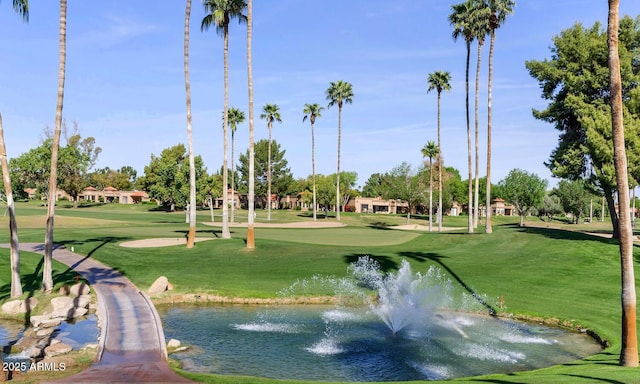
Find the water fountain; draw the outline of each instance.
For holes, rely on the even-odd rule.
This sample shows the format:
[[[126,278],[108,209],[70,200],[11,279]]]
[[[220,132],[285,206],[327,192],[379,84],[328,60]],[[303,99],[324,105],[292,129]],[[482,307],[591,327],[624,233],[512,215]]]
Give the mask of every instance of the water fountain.
[[[227,374],[251,375],[278,378],[341,381],[390,381],[443,379],[492,373],[502,373],[539,368],[559,364],[587,356],[598,351],[600,347],[586,336],[551,328],[505,320],[458,311],[462,309],[476,311],[484,308],[488,299],[484,298],[482,304],[469,294],[456,293],[453,285],[440,269],[433,267],[423,274],[413,273],[408,262],[403,261],[397,273],[383,273],[371,258],[362,258],[349,267],[350,277],[343,279],[318,276],[296,282],[284,294],[299,294],[315,285],[333,285],[339,296],[348,298],[350,306],[235,306],[159,308],[168,338],[175,337],[188,344],[197,346],[192,352],[177,356],[187,369]],[[359,300],[362,305],[354,306],[353,302]]]

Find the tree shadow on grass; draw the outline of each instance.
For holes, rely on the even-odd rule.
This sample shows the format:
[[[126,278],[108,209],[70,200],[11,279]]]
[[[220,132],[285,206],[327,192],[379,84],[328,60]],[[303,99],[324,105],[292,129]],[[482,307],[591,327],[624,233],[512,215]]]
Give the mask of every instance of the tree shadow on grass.
[[[544,236],[551,239],[566,240],[582,240],[593,241],[608,244],[617,244],[617,240],[610,237],[604,237],[582,232],[555,228],[527,227],[519,227],[516,223],[510,226],[516,227],[521,232]]]
[[[83,245],[89,243],[97,243],[97,245],[87,253],[87,258],[92,256],[94,253],[107,244],[121,242],[134,239],[132,237],[124,236],[117,237],[113,236],[106,236],[100,237],[92,238],[80,241],[76,240],[59,241],[58,244],[70,250],[75,246],[79,245]]]
[[[626,382],[618,381],[620,380],[609,379],[591,376],[574,374],[562,374],[562,376],[565,376],[569,377],[582,379],[587,380],[590,382],[600,382],[614,384],[626,384]]]
[[[213,235],[213,237],[217,238],[221,238],[222,230],[223,229],[209,229],[205,230],[196,230],[196,234],[202,234]],[[172,232],[180,234],[186,239],[188,236],[188,230],[176,230]],[[230,232],[231,234],[235,234],[236,232],[230,228]]]
[[[380,271],[385,272],[397,271],[400,266],[398,262],[394,260],[390,257],[385,255],[375,255],[367,253],[367,254],[361,253],[363,254],[350,254],[344,256],[345,262],[349,265],[356,262],[363,257],[368,257],[371,259],[376,261],[380,267]]]
[[[409,251],[402,251],[397,254],[402,257],[414,260],[420,262],[431,261],[443,268],[451,277],[479,303],[485,308],[486,308],[491,316],[495,316],[497,313],[496,309],[484,300],[480,294],[479,294],[448,266],[443,262],[444,256],[432,253]]]
[[[400,251],[397,255],[403,258],[410,259],[419,262],[425,262],[430,261],[436,264],[446,271],[451,277],[479,303],[488,311],[491,316],[496,316],[497,312],[495,308],[488,303],[455,272],[443,262],[444,256],[432,253],[409,251]],[[385,255],[381,255],[363,254],[351,254],[343,256],[347,264],[352,264],[362,257],[368,257],[376,261],[379,265],[382,272],[388,272],[397,271],[400,267],[399,263],[392,257]]]

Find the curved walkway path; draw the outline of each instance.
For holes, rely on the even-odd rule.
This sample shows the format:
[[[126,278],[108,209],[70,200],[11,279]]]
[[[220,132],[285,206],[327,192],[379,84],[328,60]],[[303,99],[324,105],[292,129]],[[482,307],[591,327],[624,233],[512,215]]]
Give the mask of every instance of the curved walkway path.
[[[65,378],[58,382],[168,382],[175,383],[191,381],[178,375],[170,369],[167,360],[166,344],[160,319],[150,299],[123,275],[111,268],[87,256],[83,256],[73,253],[61,246],[56,246],[53,253],[54,259],[67,265],[85,278],[97,294],[101,326],[100,342],[96,361],[90,368],[75,375]],[[24,243],[20,245],[20,250],[44,254],[44,245],[36,243]]]

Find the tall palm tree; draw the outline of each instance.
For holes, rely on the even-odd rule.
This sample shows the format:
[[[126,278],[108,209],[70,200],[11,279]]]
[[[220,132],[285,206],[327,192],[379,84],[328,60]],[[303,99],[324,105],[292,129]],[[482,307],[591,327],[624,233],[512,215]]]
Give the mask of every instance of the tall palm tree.
[[[255,157],[254,142],[254,127],[253,104],[253,86],[252,63],[252,27],[253,23],[252,8],[252,0],[247,0],[247,63],[248,85],[248,104],[249,126],[249,180],[248,203],[248,214],[247,237],[246,245],[247,249],[255,249],[254,214],[255,204],[254,200],[255,192],[255,182],[254,178],[255,172],[255,166],[254,161]]]
[[[338,146],[337,159],[336,204],[336,219],[340,221],[341,200],[340,189],[340,171],[341,149],[341,116],[342,108],[344,103],[352,103],[354,95],[351,83],[339,80],[335,82],[331,82],[329,87],[326,91],[326,99],[329,100],[328,107],[335,105],[338,105]]]
[[[189,230],[187,240],[187,248],[193,248],[195,243],[196,211],[196,186],[195,165],[192,134],[191,98],[189,74],[189,28],[191,8],[191,0],[186,0],[184,31],[184,69],[185,79],[187,130],[189,153],[189,181],[190,188],[188,209],[189,221]]]
[[[437,142],[438,155],[437,164],[439,165],[438,170],[439,190],[438,213],[438,231],[442,232],[442,219],[443,221],[442,212],[443,208],[442,207],[442,168],[443,164],[441,152],[441,94],[443,90],[450,90],[451,88],[450,84],[451,76],[449,72],[441,71],[437,71],[430,74],[429,75],[427,80],[428,86],[427,92],[435,89],[437,92]],[[431,229],[431,215],[430,217],[430,231]]]
[[[267,207],[268,211],[267,220],[271,220],[271,153],[272,131],[272,126],[274,121],[282,122],[279,111],[279,107],[275,104],[267,103],[263,108],[263,112],[259,117],[266,120],[269,132],[268,143],[268,151],[267,174]]]
[[[474,7],[474,0],[469,0],[452,6],[452,12],[449,16],[449,20],[454,29],[452,35],[455,40],[463,36],[466,46],[466,74],[465,79],[466,99],[465,97],[466,113],[467,138],[468,144],[468,232],[473,234],[473,215],[472,206],[473,202],[472,167],[471,133],[470,126],[469,103],[469,77],[470,55],[471,42],[473,41],[474,35],[471,26]]]
[[[235,199],[235,157],[234,149],[235,133],[237,129],[237,125],[245,121],[245,114],[240,110],[236,108],[230,108],[228,112],[228,120],[229,126],[231,133],[231,183],[233,196],[234,200],[231,206],[231,223],[234,223]]]
[[[246,17],[242,12],[247,5],[243,0],[204,0],[204,4],[206,16],[202,19],[201,28],[202,32],[214,25],[217,33],[223,36],[224,42],[224,98],[223,121],[223,205],[222,232],[222,238],[231,238],[228,223],[228,171],[227,160],[228,134],[227,130],[228,122],[228,100],[229,96],[228,75],[228,48],[229,24],[232,19],[236,19],[241,23],[246,21]]]
[[[475,116],[475,172],[474,205],[474,220],[473,225],[475,229],[478,226],[479,214],[479,162],[479,100],[480,76],[482,51],[486,36],[489,31],[488,23],[489,21],[489,15],[488,8],[483,6],[482,2],[478,2],[473,11],[474,16],[472,22],[471,29],[474,36],[477,41],[477,58],[476,67],[475,90],[474,108]]]
[[[513,8],[515,5],[515,0],[488,0],[486,4],[490,11],[489,22],[490,39],[488,85],[488,104],[487,117],[488,121],[487,130],[487,161],[486,184],[486,196],[487,216],[485,222],[485,233],[492,233],[491,212],[491,155],[492,121],[492,92],[493,70],[493,60],[496,31],[505,21],[507,16],[513,12]]]
[[[622,95],[622,85],[618,47],[619,9],[619,0],[609,0],[608,29],[609,61],[612,127],[612,133],[614,153],[614,162],[618,195],[619,216],[621,219],[619,223],[619,243],[621,266],[622,342],[620,357],[620,364],[625,366],[638,367],[638,361],[636,299],[633,252],[633,233],[630,218],[628,167],[625,146]]]
[[[23,292],[22,289],[20,275],[20,257],[18,232],[15,214],[15,206],[13,198],[9,169],[3,130],[1,114],[0,115],[0,161],[3,177],[3,181],[6,197],[7,208],[9,213],[10,247],[11,288],[10,289],[10,295],[12,298],[21,296]],[[13,5],[14,11],[23,17],[23,21],[28,22],[29,15],[28,10],[28,0],[14,0]]]
[[[305,104],[303,111],[304,115],[303,122],[309,119],[311,126],[312,152],[312,168],[313,190],[313,220],[316,221],[317,219],[317,211],[316,188],[315,165],[315,148],[314,127],[316,119],[317,118],[321,117],[321,112],[324,108],[315,102],[314,104]]]
[[[429,157],[429,179],[430,177],[429,184],[429,231],[432,232],[432,226],[433,204],[432,200],[433,188],[433,157],[439,157],[440,152],[438,147],[434,141],[428,141],[426,145],[421,150],[423,157]],[[439,168],[441,168],[443,164],[439,164]],[[443,183],[439,182],[440,186]]]
[[[46,222],[45,249],[43,268],[43,275],[42,288],[45,293],[51,293],[53,288],[52,269],[53,238],[55,205],[57,194],[57,170],[59,146],[61,133],[64,92],[66,61],[66,26],[67,4],[66,0],[60,0],[60,16],[59,39],[59,62],[58,85],[56,111],[54,134],[52,142],[51,163],[48,198],[48,205]]]

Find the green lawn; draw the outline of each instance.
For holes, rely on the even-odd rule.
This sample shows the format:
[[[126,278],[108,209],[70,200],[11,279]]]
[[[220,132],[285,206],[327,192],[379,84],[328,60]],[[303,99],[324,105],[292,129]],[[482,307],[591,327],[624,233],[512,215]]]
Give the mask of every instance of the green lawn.
[[[218,239],[219,228],[199,224],[197,236],[218,238],[198,244],[191,251],[179,246],[163,248],[124,248],[117,245],[123,241],[155,237],[183,237],[188,228],[183,213],[171,213],[149,210],[153,205],[129,206],[110,205],[75,209],[57,207],[55,240],[82,254],[87,254],[121,271],[142,289],[146,289],[159,275],[166,275],[173,284],[177,293],[199,292],[238,297],[274,297],[297,280],[315,275],[344,276],[349,263],[366,254],[375,259],[389,272],[399,268],[402,259],[408,260],[415,271],[426,271],[430,265],[436,265],[445,271],[458,288],[485,295],[487,304],[497,308],[500,296],[504,298],[504,313],[558,320],[564,323],[592,329],[612,345],[601,353],[584,360],[532,372],[488,376],[456,381],[502,383],[640,383],[640,370],[618,367],[617,360],[620,344],[620,280],[618,246],[609,239],[579,233],[574,230],[607,230],[607,224],[564,225],[555,221],[550,227],[516,226],[517,218],[494,218],[494,234],[436,233],[424,233],[389,230],[384,227],[405,224],[404,216],[342,214],[347,227],[324,229],[256,229],[256,249],[250,252],[244,248],[245,228],[233,228],[231,240]],[[39,216],[44,215],[44,208],[31,203],[17,205],[21,241],[43,241],[44,229],[37,226]],[[257,379],[193,374],[187,375],[200,381],[234,383],[256,383]],[[8,279],[8,251],[0,250],[0,291],[6,297]],[[272,211],[273,222],[310,220],[305,212]],[[22,275],[34,275],[34,258],[23,254]],[[466,216],[444,219],[447,227],[466,227]],[[198,215],[199,222],[210,221],[209,211],[200,211]],[[0,233],[0,242],[8,242],[8,230]],[[330,293],[319,288],[310,294],[322,295]],[[424,218],[411,219],[414,224],[426,224]],[[71,276],[61,268],[61,281]],[[531,218],[527,224],[541,225],[541,221]],[[266,213],[258,210],[258,219]],[[6,229],[6,217],[0,223]]]

